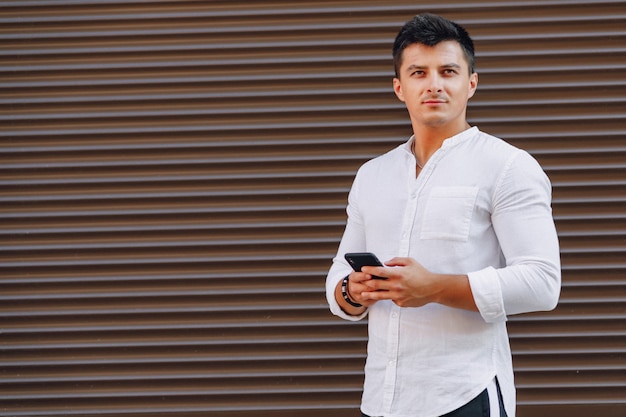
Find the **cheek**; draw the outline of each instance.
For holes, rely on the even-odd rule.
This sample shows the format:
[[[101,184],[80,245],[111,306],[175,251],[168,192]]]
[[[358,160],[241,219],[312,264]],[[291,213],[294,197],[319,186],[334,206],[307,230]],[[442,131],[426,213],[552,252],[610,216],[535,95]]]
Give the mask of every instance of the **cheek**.
[[[415,82],[405,83],[400,86],[397,94],[402,97],[402,101],[406,102],[409,101],[414,101],[418,97],[420,97],[423,93],[423,85],[419,83]]]

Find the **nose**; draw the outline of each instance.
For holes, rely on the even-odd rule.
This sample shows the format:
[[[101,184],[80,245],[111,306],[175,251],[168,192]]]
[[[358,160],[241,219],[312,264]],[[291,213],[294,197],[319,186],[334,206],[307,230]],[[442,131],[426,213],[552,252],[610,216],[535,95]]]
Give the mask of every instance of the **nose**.
[[[429,75],[429,84],[428,91],[431,93],[435,93],[440,92],[443,90],[442,83],[442,77],[437,73],[432,73],[430,74]]]

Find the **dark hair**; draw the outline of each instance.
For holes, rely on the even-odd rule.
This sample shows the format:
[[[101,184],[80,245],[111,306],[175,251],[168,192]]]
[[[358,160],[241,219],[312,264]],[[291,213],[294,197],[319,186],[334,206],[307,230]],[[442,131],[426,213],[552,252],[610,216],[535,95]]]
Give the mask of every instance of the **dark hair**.
[[[406,22],[396,37],[393,47],[393,59],[395,72],[397,78],[399,75],[399,70],[401,66],[404,49],[413,44],[419,43],[432,47],[443,41],[455,41],[459,43],[463,51],[468,64],[470,75],[474,72],[475,63],[474,56],[474,44],[467,31],[462,27],[456,23],[437,15],[427,13],[423,13]]]

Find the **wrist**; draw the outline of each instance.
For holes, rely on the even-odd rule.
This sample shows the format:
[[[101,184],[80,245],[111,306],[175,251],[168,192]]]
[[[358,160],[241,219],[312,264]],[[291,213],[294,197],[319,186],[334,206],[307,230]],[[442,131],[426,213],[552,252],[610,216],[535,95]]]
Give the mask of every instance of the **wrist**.
[[[360,308],[364,306],[363,305],[353,300],[350,294],[349,289],[349,275],[345,276],[347,277],[344,277],[341,283],[341,290],[342,298],[350,305],[356,308]]]
[[[437,277],[437,283],[434,287],[430,297],[432,302],[452,307],[474,311],[478,311],[471,289],[467,275],[457,275],[439,274]]]
[[[367,310],[366,306],[359,307],[355,307],[348,303],[346,301],[342,293],[342,288],[343,280],[340,280],[337,284],[335,288],[335,298],[341,310],[346,314],[350,316],[359,316]],[[351,301],[355,301],[352,298]]]

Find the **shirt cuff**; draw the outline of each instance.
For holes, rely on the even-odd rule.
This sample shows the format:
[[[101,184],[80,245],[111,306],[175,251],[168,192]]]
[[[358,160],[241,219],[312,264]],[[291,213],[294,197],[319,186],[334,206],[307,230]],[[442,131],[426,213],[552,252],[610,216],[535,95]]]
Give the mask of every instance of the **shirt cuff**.
[[[483,319],[488,323],[503,322],[507,320],[499,277],[497,271],[492,267],[488,267],[482,270],[474,272],[468,274],[469,281],[475,302]]]

